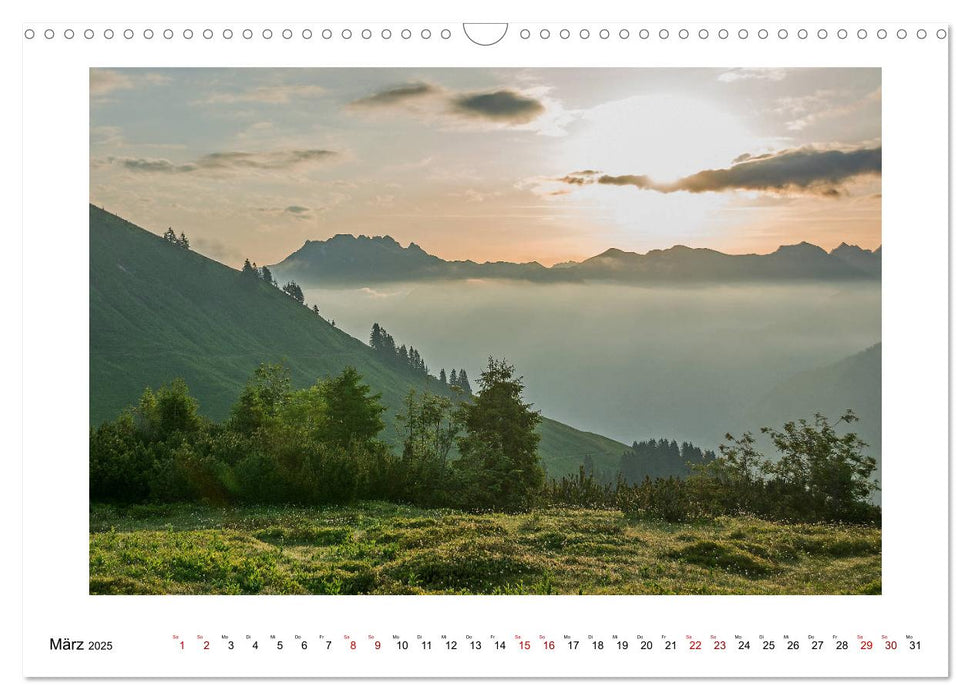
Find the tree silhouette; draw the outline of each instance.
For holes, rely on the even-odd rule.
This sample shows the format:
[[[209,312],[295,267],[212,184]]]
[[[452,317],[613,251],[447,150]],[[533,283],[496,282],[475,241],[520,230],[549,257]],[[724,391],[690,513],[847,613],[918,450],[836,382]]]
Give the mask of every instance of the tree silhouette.
[[[304,296],[301,287],[294,281],[289,281],[283,287],[283,291],[301,304],[304,302]]]

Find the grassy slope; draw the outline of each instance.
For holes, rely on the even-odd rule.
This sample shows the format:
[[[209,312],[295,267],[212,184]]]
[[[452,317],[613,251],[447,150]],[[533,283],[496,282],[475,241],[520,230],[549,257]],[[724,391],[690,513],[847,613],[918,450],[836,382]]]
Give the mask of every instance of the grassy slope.
[[[319,318],[312,311],[265,284],[245,285],[239,272],[196,253],[181,250],[146,231],[92,205],[90,211],[90,421],[93,425],[112,418],[136,401],[145,387],[157,387],[177,377],[185,378],[203,413],[215,419],[224,419],[241,388],[258,363],[287,361],[295,387],[308,386],[320,377],[333,375],[348,365],[356,367],[389,407],[384,419],[389,425],[410,388],[438,390],[438,382],[430,379],[422,387],[422,380],[385,363],[361,342]],[[598,465],[615,465],[625,446],[601,436],[582,432],[553,421],[542,422],[540,454],[549,473],[556,476],[573,470],[590,453]],[[387,429],[385,439],[394,440],[393,430]]]
[[[642,594],[869,594],[881,592],[881,536],[878,527],[782,524],[741,517],[675,525],[628,519],[616,511],[548,509],[520,515],[492,514],[473,515],[372,502],[356,506],[313,509],[255,507],[223,510],[199,505],[114,507],[93,505],[90,515],[90,592],[100,594],[415,594],[419,593]]]

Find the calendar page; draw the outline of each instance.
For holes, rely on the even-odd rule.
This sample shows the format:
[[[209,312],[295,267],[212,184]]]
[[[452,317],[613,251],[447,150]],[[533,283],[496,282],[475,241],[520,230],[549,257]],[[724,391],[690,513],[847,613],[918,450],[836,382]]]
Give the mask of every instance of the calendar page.
[[[76,20],[23,23],[23,672],[26,677],[937,678],[949,676],[948,534],[949,26],[946,22],[799,21],[398,21]]]

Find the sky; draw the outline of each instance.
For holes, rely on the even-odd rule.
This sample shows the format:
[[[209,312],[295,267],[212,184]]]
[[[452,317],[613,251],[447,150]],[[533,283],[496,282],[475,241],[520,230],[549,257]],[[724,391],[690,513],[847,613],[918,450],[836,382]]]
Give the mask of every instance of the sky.
[[[678,244],[732,253],[768,253],[783,245],[807,241],[831,250],[843,241],[873,250],[881,244],[881,73],[875,68],[728,68],[537,68],[142,69],[102,68],[90,70],[90,201],[151,230],[185,232],[195,250],[235,267],[247,257],[261,265],[277,263],[309,240],[325,240],[338,233],[389,235],[405,246],[412,242],[445,259],[552,263],[589,258],[611,247],[641,253]]]

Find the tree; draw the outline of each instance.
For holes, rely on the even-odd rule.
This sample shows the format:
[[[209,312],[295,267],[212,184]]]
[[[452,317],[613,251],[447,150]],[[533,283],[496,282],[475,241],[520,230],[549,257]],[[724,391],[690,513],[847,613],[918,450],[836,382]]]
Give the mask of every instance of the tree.
[[[879,487],[870,478],[876,467],[875,459],[864,454],[867,444],[851,431],[839,436],[834,426],[840,423],[851,424],[859,419],[848,409],[832,426],[823,414],[816,413],[812,422],[803,419],[785,424],[781,430],[763,427],[762,432],[769,436],[781,456],[779,461],[765,465],[765,471],[786,485],[790,493],[805,496],[804,506],[811,509],[809,517],[834,521],[855,521],[869,516],[868,496]]]
[[[458,376],[458,386],[465,392],[472,395],[472,389],[466,372],[464,369],[460,369]]]
[[[163,441],[174,433],[191,434],[201,427],[201,419],[198,414],[198,403],[189,393],[186,383],[179,378],[153,392],[150,388],[146,388],[134,413],[135,427],[149,439]]]
[[[373,441],[384,427],[381,416],[385,409],[379,402],[380,394],[371,395],[369,386],[362,383],[362,376],[352,367],[346,367],[339,376],[324,381],[321,386],[321,392],[327,407],[327,417],[320,434],[324,441],[347,447],[355,443],[367,445]]]
[[[460,408],[460,418],[465,434],[458,438],[460,456],[456,464],[469,488],[467,499],[469,507],[520,510],[531,507],[540,493],[545,476],[538,457],[539,434],[536,429],[540,421],[539,412],[531,410],[531,405],[524,402],[522,396],[525,387],[522,378],[514,375],[514,367],[508,362],[490,357],[486,368],[477,381],[480,392]]]
[[[449,377],[449,386],[458,386],[458,382],[456,370],[452,368]]]
[[[262,427],[267,427],[280,413],[291,397],[291,386],[289,370],[282,365],[260,363],[244,388],[237,402],[231,411],[230,424],[234,429],[245,434],[252,434]]]
[[[315,303],[312,308],[315,314],[319,316],[320,314],[318,306]]]
[[[263,281],[274,286],[278,285],[273,278],[271,270],[267,266],[263,266],[260,270],[260,275]]]
[[[247,258],[244,262],[242,269],[242,278],[248,282],[254,282],[259,279],[259,274],[258,267]]]
[[[448,383],[446,375],[444,368],[440,371],[439,378],[439,382],[445,387]]]
[[[294,281],[289,281],[283,287],[283,291],[301,304],[304,302],[304,296],[301,287]]]
[[[180,235],[178,242],[178,245],[185,250],[189,250],[190,246],[189,241],[184,232],[183,231]]]
[[[177,243],[177,239],[173,230],[170,226],[163,235],[163,238],[166,242],[174,244]]]

